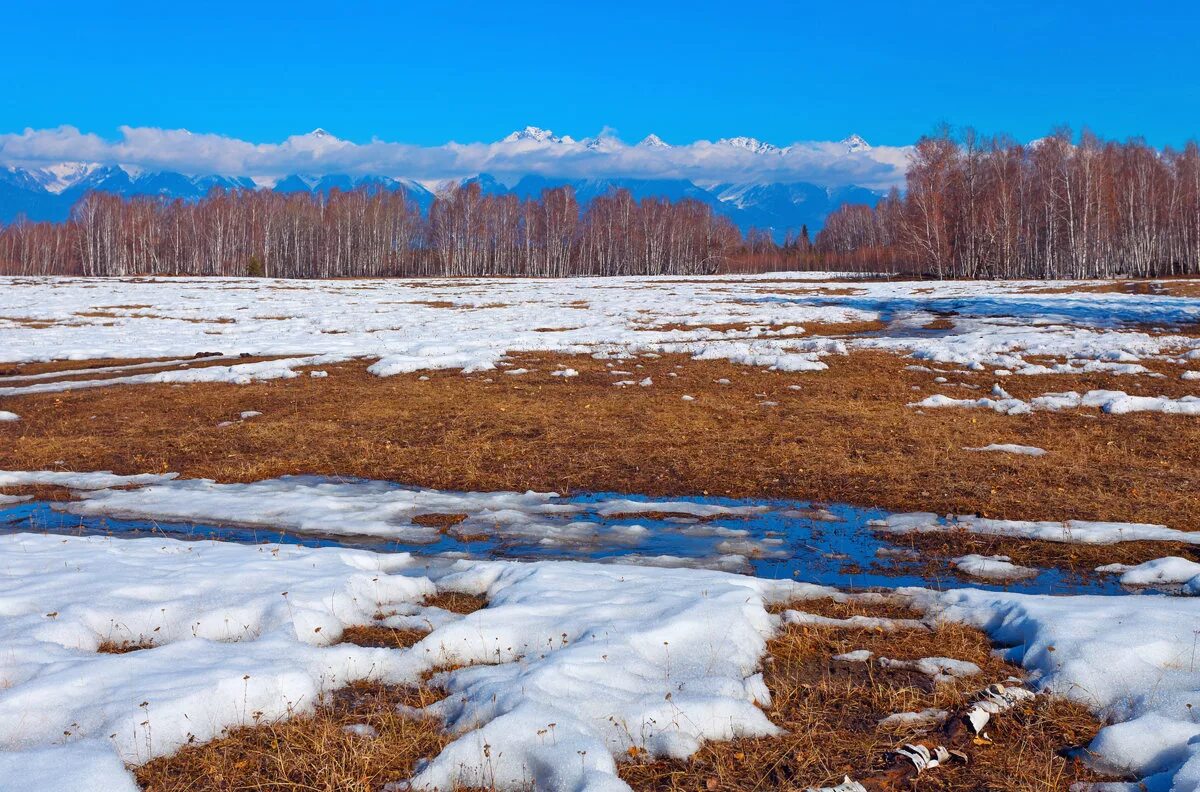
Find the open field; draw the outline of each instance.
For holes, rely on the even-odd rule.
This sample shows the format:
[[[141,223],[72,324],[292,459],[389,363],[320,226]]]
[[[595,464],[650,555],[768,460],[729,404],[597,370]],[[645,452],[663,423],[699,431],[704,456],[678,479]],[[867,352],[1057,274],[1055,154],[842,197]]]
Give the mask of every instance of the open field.
[[[830,359],[828,372],[800,375],[679,356],[637,359],[631,377],[654,379],[653,387],[614,387],[612,369],[586,356],[518,355],[510,361],[526,375],[435,373],[374,377],[358,361],[326,367],[328,378],[301,377],[232,387],[225,384],[157,385],[30,395],[5,401],[23,419],[0,428],[11,439],[0,451],[0,469],[113,470],[122,473],[164,471],[225,482],[251,482],[285,475],[310,474],[388,480],[441,489],[637,492],[655,496],[706,495],[846,502],[898,511],[928,511],[1024,520],[1069,519],[1159,523],[1185,530],[1200,530],[1200,422],[1194,417],[1141,414],[1110,416],[1064,411],[1010,417],[990,410],[917,411],[905,405],[942,388],[926,373],[905,370],[911,361],[890,353],[868,351]],[[1189,383],[1175,380],[1129,382],[1119,375],[1030,375],[1008,385],[1014,395],[1115,388],[1185,396]],[[1165,548],[1145,547],[1138,553],[1064,545],[1046,548],[1066,562],[1149,560]],[[969,451],[999,442],[1044,448],[1044,456]],[[966,370],[953,378],[961,387],[990,388],[991,376]],[[1006,555],[1024,556],[1036,551],[1028,544],[1003,548]],[[566,367],[580,372],[575,378],[552,376]],[[248,410],[263,413],[243,422],[237,417]]]
[[[1184,792],[1200,781],[1192,702],[1200,693],[1195,643],[1200,587],[1200,305],[1195,283],[895,282],[728,276],[686,279],[354,281],[5,279],[0,296],[0,544],[0,777],[103,778],[112,790],[253,789],[444,789],[649,790],[858,789],[968,789],[1051,790],[1099,780],[1151,779],[1150,788]],[[995,712],[987,735],[955,726],[987,685],[1012,676],[1039,695]],[[960,749],[971,759],[927,767],[896,752],[909,742]]]

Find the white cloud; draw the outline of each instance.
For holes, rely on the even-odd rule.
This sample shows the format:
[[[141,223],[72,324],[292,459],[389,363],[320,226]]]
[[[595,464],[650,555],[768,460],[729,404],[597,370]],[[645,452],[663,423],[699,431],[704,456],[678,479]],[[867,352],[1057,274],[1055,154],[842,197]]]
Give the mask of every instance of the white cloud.
[[[882,189],[902,183],[910,148],[881,146],[853,152],[842,142],[797,142],[776,153],[758,153],[721,142],[700,141],[667,147],[628,145],[606,130],[597,146],[565,137],[540,141],[526,138],[492,143],[449,143],[439,146],[421,146],[375,140],[362,145],[342,140],[320,130],[290,137],[280,143],[254,143],[220,135],[145,127],[121,127],[119,139],[110,140],[67,126],[0,135],[0,164],[27,167],[43,167],[64,161],[127,165],[147,170],[169,170],[192,174],[247,176],[268,182],[292,173],[374,175],[429,180],[459,178],[485,172],[503,179],[529,173],[562,178],[624,177],[643,178],[684,178],[703,183],[761,181],[806,181],[828,186],[853,184]]]

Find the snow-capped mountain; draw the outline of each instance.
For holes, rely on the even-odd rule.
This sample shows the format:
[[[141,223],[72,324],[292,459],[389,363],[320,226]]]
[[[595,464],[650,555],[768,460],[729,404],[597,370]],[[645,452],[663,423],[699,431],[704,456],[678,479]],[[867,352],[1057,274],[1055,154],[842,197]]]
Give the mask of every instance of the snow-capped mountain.
[[[369,176],[291,174],[264,188],[249,179],[214,176],[191,176],[168,172],[136,172],[112,165],[66,171],[56,168],[53,177],[46,175],[50,168],[35,171],[0,167],[0,223],[8,223],[20,216],[36,221],[62,221],[68,217],[71,207],[88,192],[96,191],[128,196],[160,196],[171,199],[197,200],[213,189],[271,189],[281,193],[329,194],[334,189],[345,191],[361,187],[392,191],[402,190],[425,212],[432,203],[435,194],[414,180]],[[527,175],[507,184],[486,173],[462,181],[478,183],[486,194],[512,194],[523,199],[537,199],[543,190],[570,184],[582,206],[615,189],[628,189],[636,199],[697,200],[730,217],[743,231],[753,227],[772,231],[778,237],[805,224],[814,235],[829,214],[844,202],[875,204],[882,194],[855,186],[831,189],[807,183],[730,183],[701,186],[689,180],[621,178],[570,179]]]
[[[814,235],[831,211],[847,201],[875,204],[882,193],[855,186],[828,188],[801,181],[748,181],[735,183],[702,183],[684,178],[634,177],[611,178],[603,175],[605,158],[620,165],[624,152],[637,150],[642,163],[648,157],[674,158],[690,146],[673,147],[653,133],[631,147],[607,132],[579,140],[531,125],[505,136],[496,146],[509,146],[506,157],[527,155],[544,164],[543,151],[565,161],[596,162],[585,170],[602,174],[591,178],[535,175],[509,169],[498,179],[485,172],[458,182],[477,182],[487,194],[513,194],[523,199],[535,199],[546,189],[570,184],[582,205],[615,189],[628,189],[637,199],[699,200],[731,218],[739,227],[769,229],[778,236],[806,225]],[[72,206],[91,190],[126,196],[160,196],[167,199],[198,200],[214,189],[237,190],[270,189],[280,193],[328,194],[335,190],[367,189],[405,192],[424,212],[433,203],[435,182],[376,175],[351,175],[317,170],[322,162],[343,162],[357,145],[320,128],[287,138],[281,145],[301,161],[314,163],[314,171],[251,178],[188,174],[122,165],[69,161],[33,168],[0,166],[0,224],[22,216],[32,220],[62,221],[68,217]],[[872,146],[856,133],[837,143],[799,144],[783,148],[746,135],[693,144],[707,153],[724,146],[738,163],[746,163],[746,153],[771,159],[763,173],[775,172],[779,159],[806,147],[832,157],[871,156]],[[192,134],[178,129],[187,140]]]
[[[64,162],[30,172],[50,193],[59,194],[86,177],[101,166],[95,163],[71,162]]]
[[[872,147],[867,141],[857,134],[853,134],[839,142],[851,153],[867,151],[871,151]]]
[[[764,142],[752,137],[739,136],[741,137],[725,138],[720,139],[715,143],[718,145],[723,145],[746,150],[756,154],[777,154],[782,153],[784,149],[769,143]]]
[[[552,131],[533,126],[527,126],[523,129],[515,131],[502,138],[500,142],[505,143],[517,143],[522,142],[571,144],[577,142],[569,136],[555,136]]]
[[[655,149],[662,149],[671,148],[671,146],[655,134],[651,133],[637,144],[639,147]]]

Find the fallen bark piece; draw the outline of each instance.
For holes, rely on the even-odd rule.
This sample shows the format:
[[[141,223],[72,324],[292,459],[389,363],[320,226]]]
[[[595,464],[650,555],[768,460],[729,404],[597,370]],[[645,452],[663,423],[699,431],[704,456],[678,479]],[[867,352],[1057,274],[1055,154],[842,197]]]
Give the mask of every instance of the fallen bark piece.
[[[797,610],[786,610],[782,617],[785,624],[861,629],[888,632],[907,629],[922,630],[930,630],[929,624],[915,619],[902,619],[856,615],[845,618],[829,617]]]
[[[923,728],[941,725],[950,717],[950,713],[940,709],[930,708],[917,712],[904,712],[891,714],[879,720],[878,725],[882,728],[888,729],[905,728]]]
[[[935,684],[942,684],[950,682],[959,677],[971,676],[982,673],[981,669],[974,663],[943,657],[930,657],[909,661],[895,660],[888,658],[879,658],[878,662],[881,667],[890,669],[914,671],[925,675],[931,678]]]

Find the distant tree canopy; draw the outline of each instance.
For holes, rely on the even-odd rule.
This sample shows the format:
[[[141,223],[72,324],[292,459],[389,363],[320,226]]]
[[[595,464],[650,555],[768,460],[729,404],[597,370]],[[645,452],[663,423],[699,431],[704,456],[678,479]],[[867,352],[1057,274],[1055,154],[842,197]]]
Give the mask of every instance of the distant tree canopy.
[[[730,220],[697,200],[635,199],[624,189],[596,198],[583,209],[570,186],[544,190],[537,200],[484,193],[477,182],[440,192],[426,215],[403,193],[367,188],[319,194],[217,189],[195,202],[91,193],[77,203],[67,223],[15,223],[0,231],[0,274],[129,275],[133,274],[232,275],[308,278],[371,276],[540,276],[696,274],[816,269],[941,277],[988,278],[1077,278],[1200,274],[1200,148],[1191,142],[1181,151],[1155,149],[1138,140],[1108,143],[1086,133],[1076,141],[1067,130],[1026,146],[1005,137],[982,138],[969,130],[956,138],[945,130],[916,144],[903,193],[896,189],[876,206],[845,205],[832,214],[813,242],[806,226],[780,239],[755,228],[742,235]]]
[[[311,278],[367,276],[477,275],[540,276],[713,273],[740,248],[741,235],[729,220],[698,201],[634,200],[626,190],[599,197],[582,212],[570,187],[547,189],[537,201],[484,194],[476,183],[440,193],[425,217],[404,193],[364,189],[320,195],[216,190],[198,202],[88,194],[75,206],[67,223],[17,223],[0,232],[0,272],[11,274],[77,274],[91,276],[144,274],[235,275]]]
[[[1181,151],[1155,149],[1138,140],[1108,143],[1086,133],[1076,143],[1066,130],[1025,147],[1005,137],[982,138],[969,131],[956,140],[947,132],[919,141],[907,175],[906,193],[894,192],[874,208],[846,205],[830,216],[816,241],[817,251],[826,267],[918,273],[939,277],[990,278],[1099,278],[1127,275],[1138,277],[1200,273],[1200,150],[1193,141]]]

